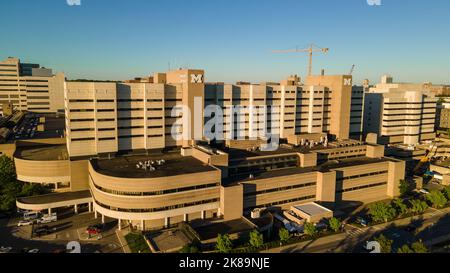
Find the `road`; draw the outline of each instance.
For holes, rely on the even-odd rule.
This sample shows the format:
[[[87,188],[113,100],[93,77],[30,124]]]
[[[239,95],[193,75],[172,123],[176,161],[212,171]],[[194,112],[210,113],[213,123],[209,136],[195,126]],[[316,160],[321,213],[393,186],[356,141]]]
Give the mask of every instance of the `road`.
[[[434,239],[450,235],[450,207],[442,210],[431,209],[425,214],[421,216],[410,217],[385,224],[364,228],[358,228],[347,224],[345,228],[345,233],[343,233],[293,245],[263,251],[263,253],[327,253],[331,252],[336,253],[368,253],[364,248],[365,242],[380,234],[383,234],[394,241],[394,248],[400,247],[407,243],[412,243],[420,239],[428,245]],[[410,233],[404,230],[404,227],[411,224],[419,228],[414,233]],[[442,251],[442,248],[436,250]]]

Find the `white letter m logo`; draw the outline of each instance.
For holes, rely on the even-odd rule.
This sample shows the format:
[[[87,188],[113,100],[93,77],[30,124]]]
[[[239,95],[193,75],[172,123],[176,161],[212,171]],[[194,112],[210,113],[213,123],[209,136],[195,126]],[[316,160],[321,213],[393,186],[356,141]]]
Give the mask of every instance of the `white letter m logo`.
[[[201,74],[196,74],[198,75],[192,74],[191,75],[191,83],[203,83],[203,75]]]
[[[344,81],[344,85],[347,86],[351,86],[352,84],[352,79],[350,78],[345,78]]]

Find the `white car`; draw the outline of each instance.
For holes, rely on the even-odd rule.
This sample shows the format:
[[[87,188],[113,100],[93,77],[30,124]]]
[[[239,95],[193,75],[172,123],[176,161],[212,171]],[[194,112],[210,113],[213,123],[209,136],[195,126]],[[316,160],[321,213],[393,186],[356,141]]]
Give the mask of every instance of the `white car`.
[[[0,253],[10,253],[12,251],[12,247],[2,247],[4,246],[0,247]]]
[[[31,225],[33,224],[33,221],[27,220],[22,220],[21,222],[20,220],[17,226],[19,227]]]
[[[424,189],[421,189],[419,192],[423,194],[430,194],[430,192]]]
[[[37,253],[38,253],[41,251],[38,249],[32,249],[27,252],[28,253],[34,253],[32,254]]]

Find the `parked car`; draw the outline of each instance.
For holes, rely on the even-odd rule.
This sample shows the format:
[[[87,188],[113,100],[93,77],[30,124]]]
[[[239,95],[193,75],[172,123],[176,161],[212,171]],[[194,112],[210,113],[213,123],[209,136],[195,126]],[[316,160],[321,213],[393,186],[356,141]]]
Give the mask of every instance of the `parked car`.
[[[37,223],[41,224],[45,224],[55,222],[57,221],[57,214],[55,213],[51,213],[53,214],[45,215],[41,218],[37,220]]]
[[[38,228],[34,230],[34,234],[38,236],[47,235],[51,232],[49,227],[48,226],[44,226],[39,228]]]
[[[358,217],[356,220],[357,223],[365,227],[368,225],[368,221],[364,218],[362,217]]]
[[[17,226],[19,227],[31,225],[35,222],[32,220],[23,220],[19,221],[19,222]]]
[[[407,232],[411,233],[417,230],[417,227],[416,227],[412,225],[409,225],[407,226],[403,229]]]
[[[12,247],[2,247],[4,246],[0,247],[0,253],[10,253],[12,251]]]
[[[429,191],[425,189],[423,189],[419,190],[420,193],[425,194],[428,195],[426,194],[430,194],[430,192]]]
[[[40,251],[39,249],[30,249],[32,250],[28,250],[27,253],[34,253],[32,254],[37,253],[41,252]]]

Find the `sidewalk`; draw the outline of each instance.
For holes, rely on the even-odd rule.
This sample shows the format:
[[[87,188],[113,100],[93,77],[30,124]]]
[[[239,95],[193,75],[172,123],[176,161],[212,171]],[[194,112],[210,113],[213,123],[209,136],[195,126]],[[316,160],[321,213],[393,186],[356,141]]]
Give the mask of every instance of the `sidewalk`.
[[[129,231],[125,229],[126,230],[116,230],[116,235],[121,245],[122,249],[124,253],[132,253],[131,249],[129,248],[128,243],[125,238],[125,237],[129,232]]]

